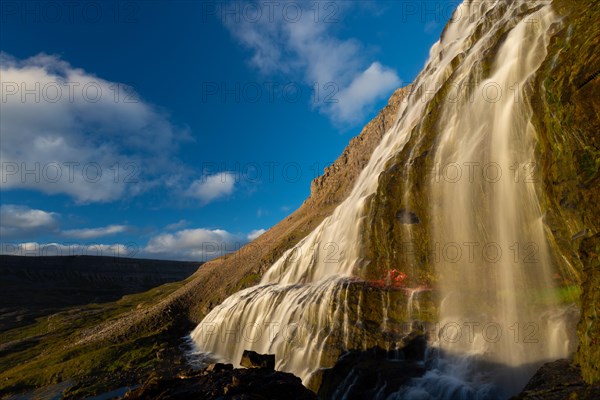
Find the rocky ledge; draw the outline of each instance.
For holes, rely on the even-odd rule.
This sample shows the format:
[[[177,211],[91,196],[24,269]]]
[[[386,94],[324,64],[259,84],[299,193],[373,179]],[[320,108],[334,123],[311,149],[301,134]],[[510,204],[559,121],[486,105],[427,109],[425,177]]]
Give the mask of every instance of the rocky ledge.
[[[217,399],[246,400],[317,400],[316,395],[302,385],[301,379],[292,374],[273,370],[274,362],[274,355],[262,355],[252,352],[245,352],[241,363],[249,368],[234,369],[232,364],[211,364],[207,368],[172,379],[161,379],[153,376],[140,387],[127,393],[122,400],[139,400],[144,399],[167,400],[201,399],[206,400]]]

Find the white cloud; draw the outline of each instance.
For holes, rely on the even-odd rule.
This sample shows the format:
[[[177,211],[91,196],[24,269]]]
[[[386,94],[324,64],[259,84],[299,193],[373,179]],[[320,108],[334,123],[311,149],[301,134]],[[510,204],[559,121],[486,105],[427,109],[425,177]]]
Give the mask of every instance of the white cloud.
[[[255,22],[243,17],[238,21],[234,18],[225,18],[225,25],[232,34],[241,44],[252,52],[250,63],[264,74],[280,74],[300,80],[314,89],[315,81],[320,90],[318,96],[313,96],[314,105],[328,115],[334,122],[344,124],[359,122],[376,101],[390,94],[402,84],[395,71],[376,62],[367,60],[368,52],[360,42],[353,38],[343,39],[336,37],[332,30],[336,24],[328,23],[321,19],[316,22],[313,13],[301,3],[303,10],[301,19],[287,22],[282,13],[274,13],[275,18],[261,18]],[[367,80],[374,85],[368,88],[361,83]],[[347,7],[346,3],[338,2],[337,7]],[[359,90],[369,90],[364,94]],[[351,114],[349,110],[353,110],[356,114]]]
[[[115,234],[123,232],[127,230],[127,226],[123,225],[111,225],[104,227],[96,228],[78,229],[66,230],[61,233],[65,236],[80,239],[88,239],[106,236]]]
[[[360,122],[362,117],[371,105],[376,101],[381,99],[388,93],[388,89],[398,87],[401,83],[396,74],[393,70],[384,67],[379,63],[375,62],[370,67],[360,74],[356,76],[349,86],[342,90],[338,95],[339,102],[333,104],[333,108],[338,119],[350,122]]]
[[[2,134],[2,147],[0,151],[2,162],[2,189],[31,189],[47,194],[66,194],[79,203],[112,201],[128,195],[134,195],[162,183],[162,175],[172,175],[178,167],[172,156],[179,142],[187,138],[187,132],[173,127],[164,112],[144,101],[128,86],[102,79],[71,65],[58,57],[42,54],[23,60],[19,60],[0,52],[0,73],[2,88],[2,116],[0,123]]]
[[[266,230],[264,229],[259,229],[257,230],[253,230],[247,235],[247,239],[250,241],[254,240],[266,232]]]
[[[2,243],[0,250],[0,254],[23,256],[64,256],[77,255],[100,256],[127,257],[134,257],[139,256],[139,250],[136,244],[122,244],[118,243],[112,244],[86,243],[61,243],[51,242],[47,243],[31,242],[24,242],[22,243]]]
[[[235,186],[235,176],[231,173],[223,172],[212,175],[209,175],[193,182],[192,183],[187,191],[187,195],[199,199],[203,204],[207,204],[217,199],[231,195],[233,193]]]
[[[110,225],[105,227],[64,230],[59,229],[58,213],[36,209],[32,209],[26,206],[7,204],[5,205],[0,205],[0,233],[1,239],[30,238],[42,234],[59,234],[66,237],[81,239],[90,239],[124,232],[129,228],[125,225]]]
[[[186,219],[182,219],[178,221],[178,222],[170,224],[165,227],[165,230],[171,231],[172,230],[177,230],[186,227],[188,224],[189,226],[189,221],[185,220]]]
[[[197,229],[187,229],[172,233],[161,234],[151,238],[145,248],[143,249],[144,253],[162,258],[179,259],[184,259],[198,261],[205,261],[237,250],[247,242],[245,238],[220,229],[214,230],[199,228]]]
[[[7,204],[8,205],[0,205],[0,236],[3,240],[14,238],[19,238],[27,236],[31,237],[43,233],[49,233],[55,231],[58,225],[57,217],[58,213],[44,211],[23,206]]]
[[[83,232],[90,231],[89,237],[83,234],[76,238],[83,241],[62,243],[54,242],[1,242],[0,254],[5,254],[25,256],[57,256],[76,255],[109,256],[165,259],[174,260],[207,261],[211,259],[235,252],[250,241],[264,233],[264,229],[254,230],[247,234],[236,234],[220,229],[185,229],[170,233],[161,233],[150,238],[145,246],[134,242],[106,244],[84,241],[94,237],[90,232],[104,229],[111,230],[106,228],[79,230]],[[113,228],[112,230],[119,230],[121,228]]]

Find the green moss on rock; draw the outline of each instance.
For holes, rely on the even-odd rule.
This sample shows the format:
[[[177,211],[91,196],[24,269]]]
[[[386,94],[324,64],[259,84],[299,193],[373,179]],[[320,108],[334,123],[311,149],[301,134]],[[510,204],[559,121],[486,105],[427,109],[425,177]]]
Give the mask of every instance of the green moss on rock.
[[[543,182],[542,201],[555,262],[563,268],[562,272],[566,285],[576,284],[581,286],[581,318],[578,328],[580,344],[575,360],[580,365],[583,378],[588,383],[600,382],[600,322],[597,309],[600,302],[599,252],[600,240],[598,233],[600,229],[600,138],[600,81],[598,72],[600,68],[600,3],[592,0],[554,0],[553,7],[563,18],[560,28],[554,34],[549,47],[547,57],[536,77],[534,99],[535,123],[540,136],[540,157]]]

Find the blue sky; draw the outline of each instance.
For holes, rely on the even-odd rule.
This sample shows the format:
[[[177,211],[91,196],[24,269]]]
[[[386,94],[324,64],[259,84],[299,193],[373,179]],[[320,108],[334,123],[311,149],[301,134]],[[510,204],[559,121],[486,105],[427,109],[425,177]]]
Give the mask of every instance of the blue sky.
[[[459,1],[277,1],[234,2],[144,1],[23,2],[6,0],[0,3],[1,99],[0,107],[1,207],[0,231],[3,253],[23,255],[62,254],[94,254],[196,260],[202,261],[239,247],[298,208],[309,193],[311,183],[385,103],[394,90],[413,81]]]

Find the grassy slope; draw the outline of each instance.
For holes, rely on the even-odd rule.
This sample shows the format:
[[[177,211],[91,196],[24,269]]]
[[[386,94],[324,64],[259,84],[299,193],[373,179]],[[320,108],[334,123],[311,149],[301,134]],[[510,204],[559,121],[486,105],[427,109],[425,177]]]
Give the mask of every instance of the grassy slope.
[[[145,303],[154,301],[173,292],[190,280],[167,284],[143,293],[125,296],[116,302],[101,304],[91,304],[81,307],[75,307],[48,317],[39,317],[36,323],[0,334],[0,359],[3,367],[0,375],[1,389],[0,394],[24,390],[61,382],[68,378],[77,377],[92,385],[86,392],[94,392],[94,386],[103,389],[107,381],[113,380],[127,384],[142,371],[149,371],[153,368],[161,369],[160,362],[156,354],[161,351],[170,351],[163,339],[157,337],[157,332],[147,331],[140,334],[135,341],[130,341],[97,343],[72,347],[68,346],[83,332],[103,321],[110,321],[128,311],[143,307]],[[107,374],[103,377],[96,374]]]

